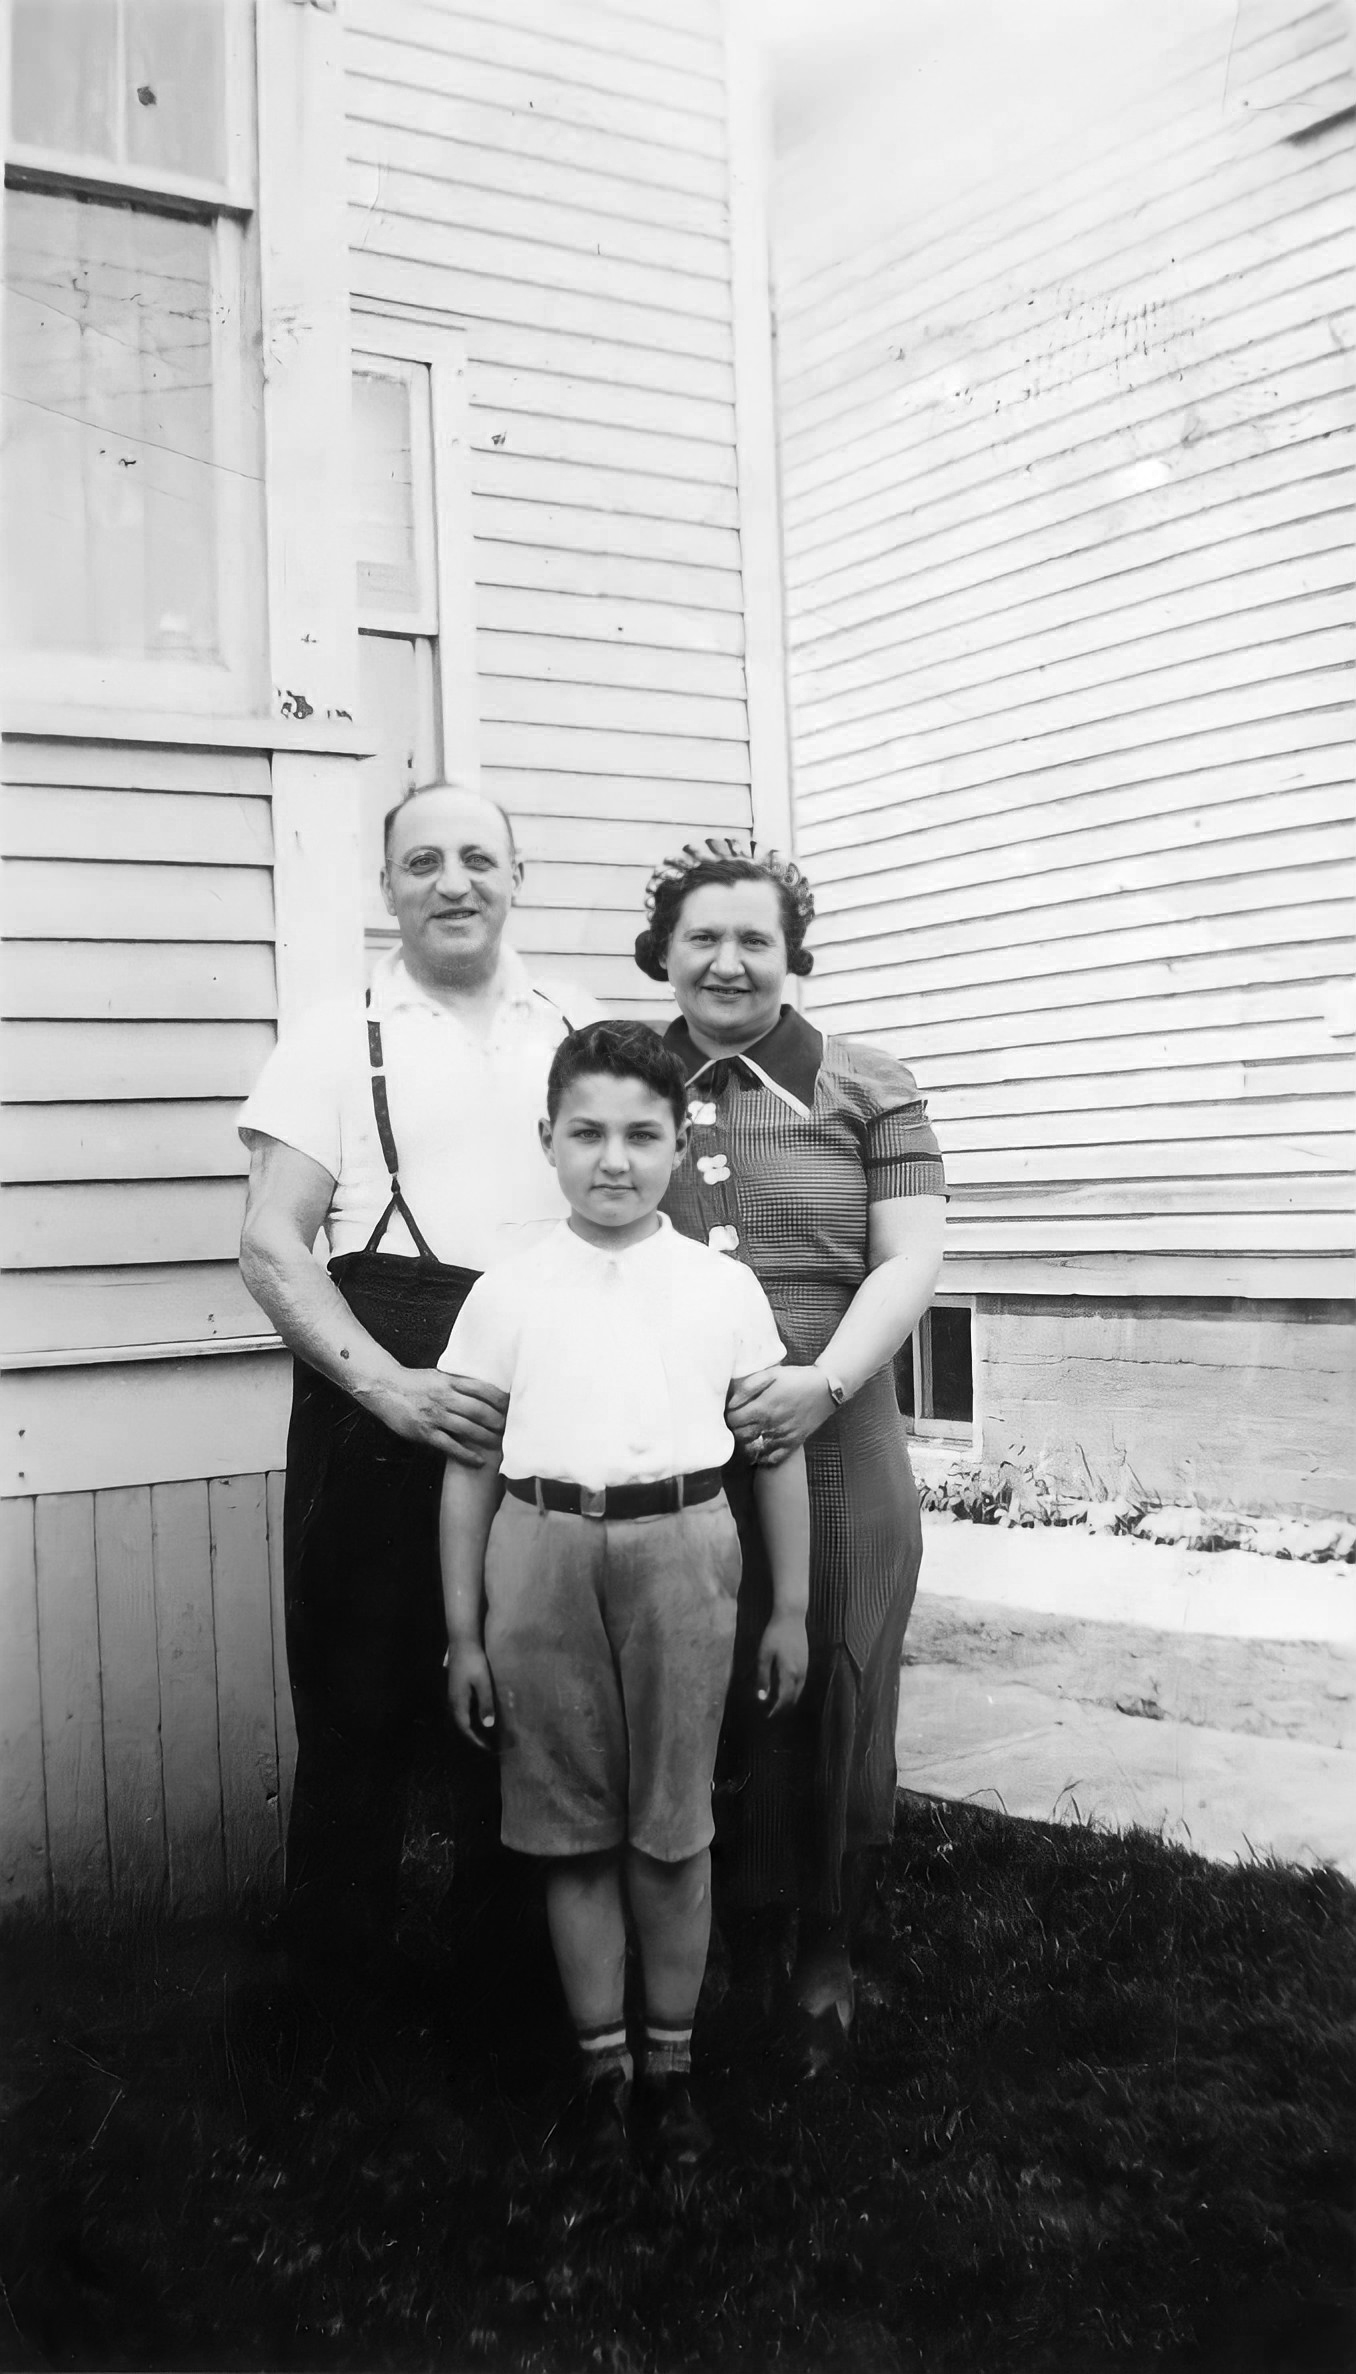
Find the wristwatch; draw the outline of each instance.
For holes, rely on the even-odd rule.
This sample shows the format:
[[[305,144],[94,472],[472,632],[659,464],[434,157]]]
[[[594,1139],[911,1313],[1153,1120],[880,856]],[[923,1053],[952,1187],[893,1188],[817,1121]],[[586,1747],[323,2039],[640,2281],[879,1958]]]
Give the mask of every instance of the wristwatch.
[[[827,1370],[819,1360],[812,1363],[825,1381],[833,1404],[840,1408],[845,1405],[849,1398],[848,1390],[839,1379]]]

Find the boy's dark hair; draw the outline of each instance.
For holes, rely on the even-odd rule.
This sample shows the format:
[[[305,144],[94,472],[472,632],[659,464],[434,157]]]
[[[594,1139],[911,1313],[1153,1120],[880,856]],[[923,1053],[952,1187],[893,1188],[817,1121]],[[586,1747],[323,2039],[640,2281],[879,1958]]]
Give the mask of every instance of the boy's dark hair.
[[[604,1020],[571,1032],[557,1047],[548,1075],[547,1108],[549,1121],[554,1125],[567,1090],[579,1078],[602,1074],[621,1079],[636,1078],[669,1103],[680,1130],[686,1118],[687,1090],[685,1075],[679,1061],[650,1026],[638,1021]]]

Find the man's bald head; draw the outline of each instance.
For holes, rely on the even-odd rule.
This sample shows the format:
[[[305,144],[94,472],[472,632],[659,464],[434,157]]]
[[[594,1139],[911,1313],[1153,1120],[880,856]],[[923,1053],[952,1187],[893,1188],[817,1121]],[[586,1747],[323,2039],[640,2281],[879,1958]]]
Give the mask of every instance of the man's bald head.
[[[494,819],[505,844],[510,864],[517,859],[516,839],[511,819],[499,802],[472,786],[449,782],[417,787],[389,810],[384,819],[383,840],[384,854],[388,865],[392,854],[394,828],[398,819],[405,819],[408,811],[433,798],[450,799],[462,804],[468,817],[480,811],[484,817]],[[419,827],[417,816],[409,815],[408,822],[417,831]]]

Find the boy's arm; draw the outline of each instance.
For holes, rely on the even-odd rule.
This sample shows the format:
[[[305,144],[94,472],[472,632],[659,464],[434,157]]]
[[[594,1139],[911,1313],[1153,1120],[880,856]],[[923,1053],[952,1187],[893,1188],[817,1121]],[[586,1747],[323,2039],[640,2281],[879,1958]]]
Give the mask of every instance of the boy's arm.
[[[809,1585],[810,1521],[806,1467],[803,1449],[797,1449],[775,1466],[759,1465],[754,1472],[754,1492],[772,1574],[773,1610],[759,1649],[757,1695],[773,1715],[794,1705],[804,1685],[808,1661],[806,1625]]]
[[[494,1726],[493,1687],[483,1645],[482,1620],[485,1551],[498,1500],[498,1455],[476,1468],[449,1461],[445,1467],[440,1510],[440,1554],[445,1615],[449,1639],[448,1666],[448,1701],[458,1727],[475,1746],[489,1748],[483,1733]]]

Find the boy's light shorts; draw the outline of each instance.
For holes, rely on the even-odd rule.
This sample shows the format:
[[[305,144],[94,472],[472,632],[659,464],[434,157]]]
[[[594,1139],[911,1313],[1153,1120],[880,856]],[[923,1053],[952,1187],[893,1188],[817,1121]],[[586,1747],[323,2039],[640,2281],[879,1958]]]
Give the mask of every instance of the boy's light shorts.
[[[730,1675],[741,1558],[735,1525],[723,1493],[689,1511],[613,1522],[546,1511],[506,1495],[494,1519],[486,1554],[486,1648],[496,1692],[504,1844],[520,1852],[553,1857],[605,1851],[626,1841],[659,1861],[681,1861],[711,1843],[711,1791],[716,1751]]]

